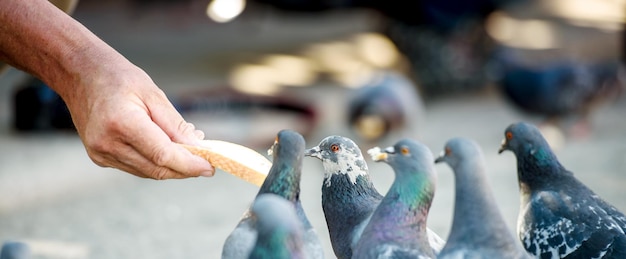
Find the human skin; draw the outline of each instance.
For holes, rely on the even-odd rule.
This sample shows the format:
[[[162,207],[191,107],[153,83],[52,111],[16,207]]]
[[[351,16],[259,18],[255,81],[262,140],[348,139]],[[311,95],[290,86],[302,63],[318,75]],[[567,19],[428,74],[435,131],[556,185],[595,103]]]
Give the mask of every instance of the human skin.
[[[78,133],[90,158],[99,166],[116,168],[140,177],[159,179],[182,178],[213,175],[214,169],[207,161],[190,153],[176,143],[193,145],[204,138],[204,133],[196,129],[179,114],[165,95],[144,71],[132,63],[77,21],[45,0],[1,0],[0,5],[0,60],[41,79],[61,96],[67,105]]]

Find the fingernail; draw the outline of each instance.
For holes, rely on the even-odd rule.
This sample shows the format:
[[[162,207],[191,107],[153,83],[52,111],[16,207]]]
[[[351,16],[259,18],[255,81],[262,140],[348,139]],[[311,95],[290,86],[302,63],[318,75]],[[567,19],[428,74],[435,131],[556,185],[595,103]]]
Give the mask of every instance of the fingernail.
[[[194,134],[198,140],[203,140],[205,137],[205,135],[203,131],[199,130],[195,130],[194,133]]]
[[[212,177],[214,175],[214,171],[205,171],[201,173],[200,176],[207,177]]]

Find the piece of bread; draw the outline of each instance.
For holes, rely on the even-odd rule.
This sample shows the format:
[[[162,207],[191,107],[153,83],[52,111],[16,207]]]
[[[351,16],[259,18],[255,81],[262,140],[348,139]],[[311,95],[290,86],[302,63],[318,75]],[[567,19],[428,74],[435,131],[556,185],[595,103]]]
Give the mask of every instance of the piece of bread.
[[[255,151],[244,146],[229,142],[216,140],[201,140],[199,145],[195,146],[180,144],[192,153],[205,159],[215,167],[256,185],[261,186],[273,164],[267,158]]]

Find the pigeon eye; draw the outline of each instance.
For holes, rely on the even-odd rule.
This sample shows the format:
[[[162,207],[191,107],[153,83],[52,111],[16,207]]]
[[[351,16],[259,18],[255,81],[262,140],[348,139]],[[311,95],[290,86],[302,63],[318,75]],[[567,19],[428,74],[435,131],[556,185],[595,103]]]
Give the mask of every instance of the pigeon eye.
[[[450,148],[448,147],[446,147],[445,150],[445,155],[450,155],[452,152]]]
[[[513,138],[513,134],[510,132],[506,132],[505,136],[507,140],[511,140]]]
[[[330,148],[332,150],[330,151],[337,152],[341,149],[340,148],[339,145],[335,144],[332,144]]]
[[[409,155],[410,153],[409,149],[407,147],[403,147],[400,149],[400,153],[403,155]]]

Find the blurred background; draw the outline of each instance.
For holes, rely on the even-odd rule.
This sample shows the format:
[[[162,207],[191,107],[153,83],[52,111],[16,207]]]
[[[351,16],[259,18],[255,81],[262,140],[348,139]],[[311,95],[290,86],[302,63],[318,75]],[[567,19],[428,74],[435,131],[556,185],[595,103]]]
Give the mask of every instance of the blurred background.
[[[310,148],[327,135],[345,135],[355,140],[364,152],[372,146],[388,147],[403,136],[423,141],[437,155],[447,139],[459,136],[475,139],[484,148],[490,182],[505,218],[514,231],[519,204],[515,159],[512,153],[496,154],[507,125],[522,120],[540,125],[563,164],[606,200],[625,212],[626,154],[626,101],[623,95],[624,83],[626,0],[474,0],[470,1],[280,0],[121,0],[105,1],[83,0],[71,8],[74,17],[133,62],[148,72],[188,121],[205,131],[207,138],[225,140],[249,146],[264,154],[281,128],[295,129],[304,135]],[[36,258],[219,258],[223,242],[255,196],[257,188],[221,171],[212,178],[160,181],[141,179],[113,169],[99,168],[89,160],[61,100],[41,82],[17,70],[9,68],[0,78],[0,241],[21,240],[30,244]],[[322,167],[319,161],[307,157],[304,166],[301,197],[306,211],[325,244],[328,259],[333,257],[321,206]],[[438,164],[439,181],[428,224],[445,239],[450,228],[453,210],[454,182],[449,167]],[[375,184],[383,194],[394,179],[389,166],[367,161]]]

